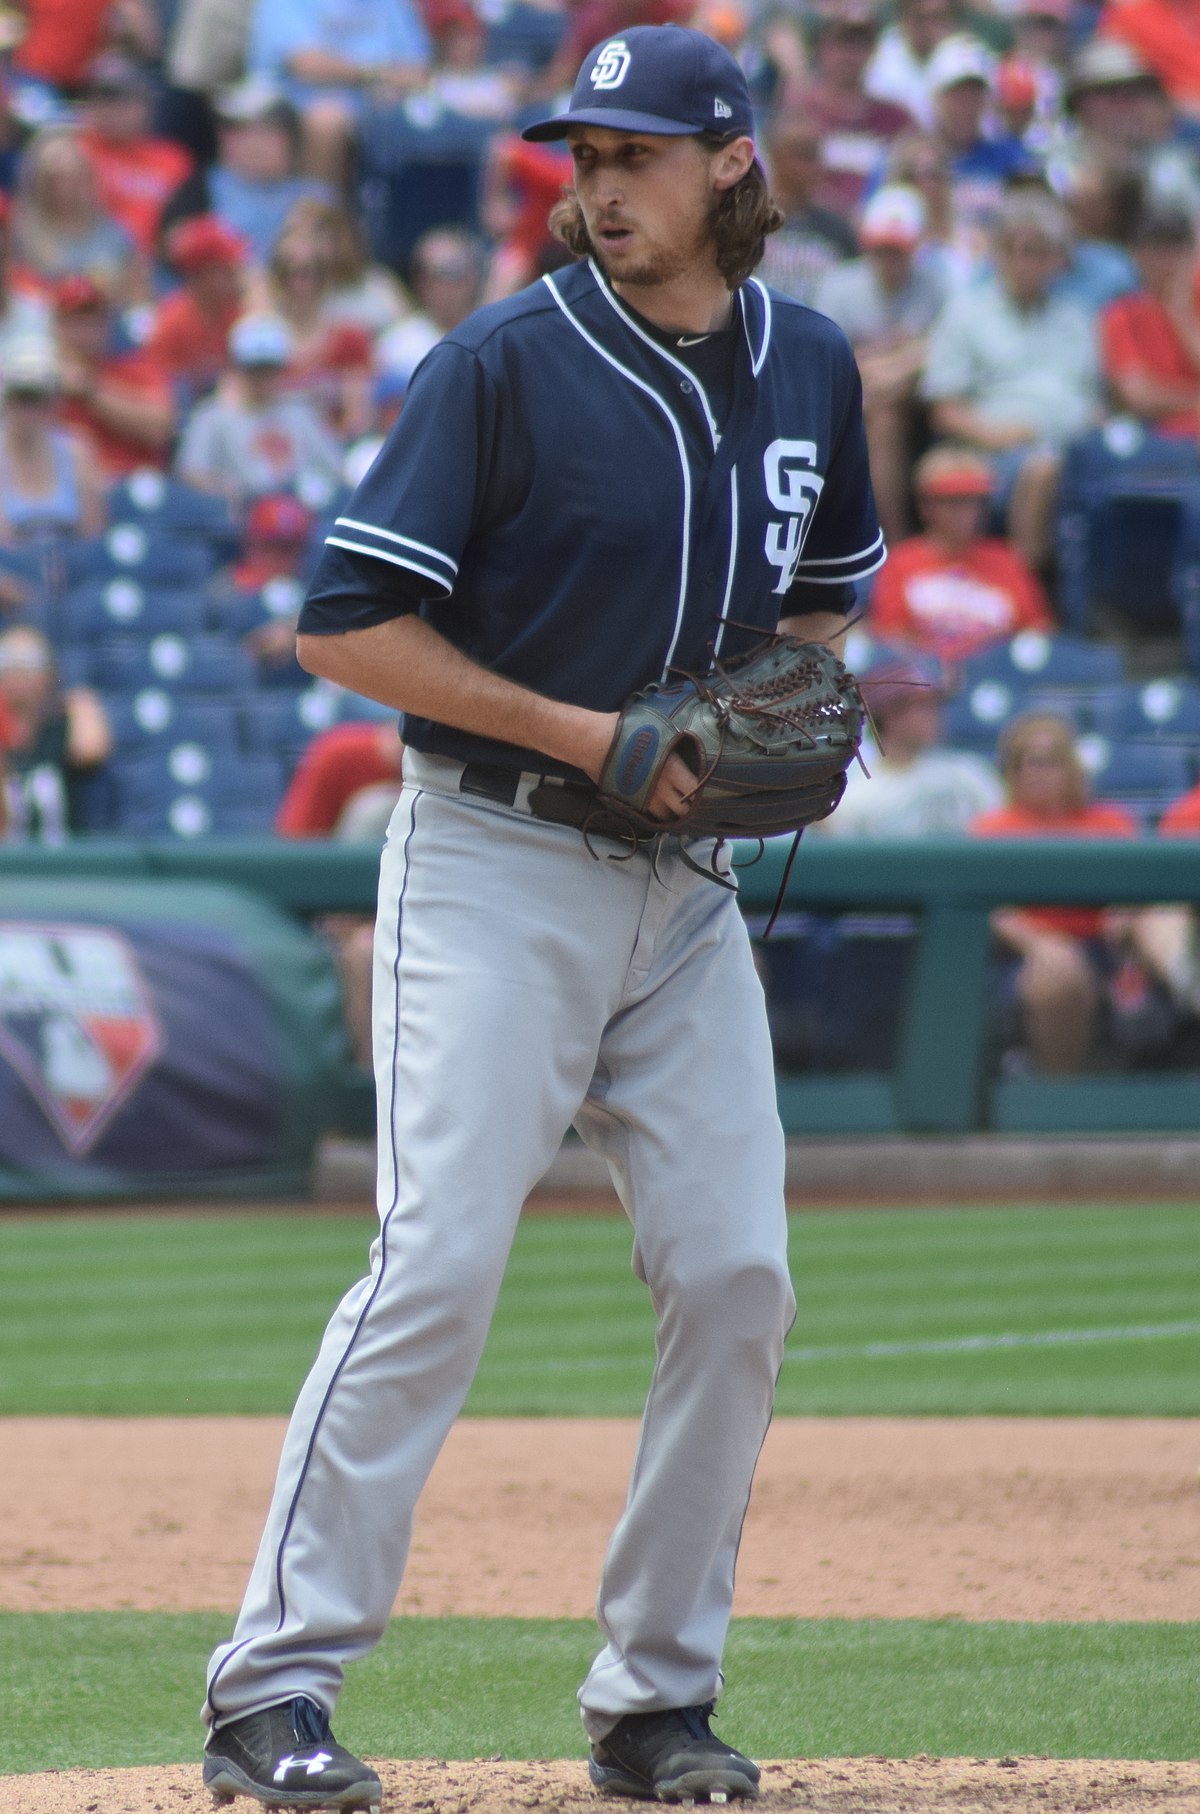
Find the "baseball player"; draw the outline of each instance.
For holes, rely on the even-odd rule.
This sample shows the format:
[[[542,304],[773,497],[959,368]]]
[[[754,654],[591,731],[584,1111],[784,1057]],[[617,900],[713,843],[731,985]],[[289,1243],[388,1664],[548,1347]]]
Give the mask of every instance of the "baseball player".
[[[303,665],[404,713],[405,780],[381,862],[374,990],[380,1225],[369,1272],[338,1307],[292,1417],[264,1536],[235,1632],[210,1664],[205,1780],[220,1798],[243,1792],[271,1805],[355,1808],[380,1801],[378,1777],[333,1740],[328,1723],[347,1665],[382,1635],[401,1580],[415,1501],[475,1374],[520,1210],[571,1125],[605,1158],[633,1228],[633,1264],[657,1311],[656,1363],[627,1504],[606,1556],[597,1605],[603,1644],[578,1694],[600,1792],[668,1800],[754,1798],[758,1767],[711,1732],[742,1523],[794,1307],[786,1256],[783,1149],[762,993],[735,895],[701,872],[722,858],[671,831],[696,778],[678,754],[666,762],[649,802],[652,835],[625,842],[595,834],[596,792],[623,700],[673,666],[704,669],[785,621],[810,640],[840,631],[852,586],[884,559],[867,470],[857,373],[845,338],[824,318],[766,291],[750,275],[778,218],[756,158],[747,85],[730,54],[697,30],[633,27],[586,58],[566,112],[527,129],[527,137],[567,140],[575,175],[553,224],[581,261],[472,316],[443,339],[417,371],[397,426],[332,533],[299,622]]]

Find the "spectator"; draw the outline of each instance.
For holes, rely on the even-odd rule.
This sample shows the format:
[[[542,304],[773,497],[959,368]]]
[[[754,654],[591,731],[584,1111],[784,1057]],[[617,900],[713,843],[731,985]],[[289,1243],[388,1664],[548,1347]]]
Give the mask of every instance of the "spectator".
[[[279,82],[300,110],[308,173],[342,189],[348,177],[350,148],[356,136],[365,97],[395,100],[421,84],[428,71],[431,47],[419,10],[407,0],[258,0],[251,28],[249,60],[251,72]]]
[[[250,506],[245,523],[241,558],[212,588],[213,608],[220,621],[240,638],[257,665],[261,682],[306,684],[308,678],[295,660],[296,626],[310,564],[315,517],[289,492],[261,496]]]
[[[1163,435],[1195,437],[1200,430],[1200,287],[1193,219],[1180,208],[1160,206],[1146,209],[1135,232],[1134,252],[1142,288],[1109,304],[1099,320],[1104,373],[1117,408],[1140,418]]]
[[[288,217],[288,226],[309,231],[323,245],[329,268],[329,286],[323,304],[328,321],[359,329],[373,340],[403,318],[408,310],[408,301],[394,273],[371,261],[359,220],[342,204],[307,197],[296,203]]]
[[[177,459],[178,476],[199,488],[226,496],[236,507],[245,507],[258,496],[282,490],[296,490],[308,499],[325,501],[336,493],[341,483],[341,450],[318,414],[304,398],[286,394],[283,377],[293,351],[289,328],[276,316],[247,313],[236,322],[228,339],[231,370],[214,395],[198,405],[185,429]]]
[[[823,276],[843,262],[854,257],[858,249],[856,237],[849,223],[832,209],[818,205],[814,200],[822,169],[822,147],[818,129],[802,117],[790,111],[775,117],[766,141],[767,164],[772,196],[785,217],[782,226],[768,237],[758,272],[763,281],[795,300],[812,304]]]
[[[24,0],[28,28],[12,59],[17,72],[54,91],[77,92],[85,83],[89,68],[104,50],[118,50],[145,60],[156,58],[162,46],[158,10],[151,0],[122,0],[118,6],[111,0]]]
[[[843,0],[819,20],[813,77],[797,90],[788,91],[783,112],[800,118],[820,135],[824,155],[813,200],[847,218],[856,212],[870,184],[877,179],[892,140],[915,123],[906,108],[867,92],[863,79],[878,39],[878,18],[869,0]]]
[[[182,220],[168,233],[166,250],[169,261],[182,283],[157,306],[146,343],[146,352],[178,388],[187,407],[213,388],[226,366],[229,331],[244,308],[245,245],[217,216],[209,215]]]
[[[166,467],[175,434],[175,403],[167,375],[145,350],[121,350],[117,342],[117,321],[109,297],[101,286],[82,274],[61,281],[54,292],[54,332],[61,377],[60,418],[86,440],[102,480],[113,481],[143,467]]]
[[[11,256],[23,280],[45,293],[67,277],[81,276],[101,285],[122,305],[147,299],[150,293],[149,271],[130,234],[100,206],[93,170],[77,132],[69,127],[47,127],[33,135],[23,156],[11,218]]]
[[[98,534],[104,526],[106,512],[98,474],[84,441],[54,422],[60,378],[52,348],[38,339],[24,346],[10,342],[0,374],[0,542],[7,546],[54,543],[66,537]]]
[[[112,749],[111,729],[98,696],[86,687],[60,688],[50,645],[37,629],[17,625],[0,634],[0,718],[4,725],[5,746],[1,752],[4,773],[6,836],[22,840],[59,843],[79,827],[78,795],[80,782],[106,760]]]
[[[26,344],[33,339],[42,339],[48,344],[51,338],[51,312],[45,295],[12,284],[11,249],[11,211],[8,198],[0,194],[0,365],[2,365],[6,346],[14,339]]]
[[[1049,559],[1051,523],[1064,444],[1082,434],[1095,418],[1098,401],[1098,357],[1092,321],[1075,303],[1054,296],[1053,284],[1065,266],[1070,237],[1063,209],[1047,196],[1028,193],[1011,196],[999,214],[995,236],[996,277],[951,297],[931,335],[922,387],[937,434],[971,445],[989,457],[1012,539],[1030,566],[1038,569]]]
[[[565,251],[548,230],[548,215],[572,177],[572,158],[558,142],[526,142],[516,133],[494,137],[486,160],[480,213],[482,227],[495,246],[487,279],[486,300],[500,300],[562,263]]]
[[[867,759],[869,774],[855,765],[848,774],[846,791],[836,813],[813,829],[838,840],[901,839],[963,835],[977,817],[1002,805],[1004,788],[993,766],[976,754],[942,747],[941,706],[946,682],[939,664],[883,655],[861,675],[878,740]]]
[[[517,80],[515,71],[491,66],[487,59],[488,27],[469,0],[425,0],[423,15],[433,42],[434,63],[420,92],[442,108],[467,118],[491,121],[498,127],[512,123],[525,86]]]
[[[1049,128],[1059,118],[1064,98],[1066,74],[1071,50],[1071,26],[1075,8],[1072,0],[1019,0],[1011,19],[1014,35],[1013,56],[1032,72],[1034,84],[1034,125]]]
[[[960,226],[955,213],[951,162],[937,138],[930,132],[915,130],[901,135],[892,148],[885,171],[886,182],[910,186],[919,192],[926,208],[926,225],[916,257],[917,265],[934,273],[945,286],[947,293],[973,280],[978,274],[978,247],[973,236]]]
[[[1200,117],[1200,4],[1195,0],[1118,0],[1106,0],[1100,15],[1098,30],[1100,41],[1111,40],[1133,51],[1153,74],[1178,107],[1193,119]]]
[[[341,724],[317,736],[304,753],[278,814],[276,828],[285,837],[332,837],[346,840],[367,837],[380,844],[401,789],[403,748],[393,721]],[[355,1061],[366,1068],[372,1064],[372,1014],[373,922],[366,915],[327,915],[321,926],[332,943],[342,981],[346,1025]]]
[[[903,644],[954,664],[1023,630],[1053,632],[1053,620],[1039,581],[1017,551],[1004,540],[984,536],[984,521],[994,482],[987,462],[969,450],[943,446],[926,452],[915,468],[914,489],[924,532],[892,547],[889,561],[874,579],[867,622],[872,635],[889,644]]]
[[[389,330],[377,344],[376,355],[380,367],[407,382],[425,354],[476,307],[480,299],[486,271],[486,256],[483,246],[472,233],[457,227],[433,228],[419,239],[412,253],[410,282],[419,311]]]
[[[952,0],[899,0],[896,21],[884,30],[865,73],[864,85],[868,93],[901,106],[920,125],[928,129],[933,123],[932,91],[929,79],[929,62],[937,46],[957,29],[957,21]]]
[[[881,524],[888,542],[900,539],[908,529],[908,491],[917,383],[924,364],[928,333],[945,298],[945,284],[936,274],[913,263],[926,220],[924,204],[917,190],[889,184],[876,192],[863,213],[860,229],[863,256],[828,271],[818,290],[814,306],[841,325],[855,351],[863,381],[865,422],[871,472]]]
[[[1070,263],[1058,285],[1058,294],[1069,297],[1094,314],[1119,297],[1128,295],[1139,287],[1139,277],[1131,249],[1134,231],[1143,206],[1143,180],[1132,163],[1114,163],[1093,158],[1081,160],[1071,167],[1063,194],[1075,240]]]
[[[927,71],[934,119],[933,133],[950,166],[953,207],[958,227],[981,256],[1008,181],[1018,171],[1029,166],[1029,159],[1018,139],[989,137],[984,122],[994,82],[994,59],[983,44],[963,33],[943,39],[930,59]]]
[[[301,133],[298,111],[277,85],[253,76],[223,91],[216,101],[217,157],[206,172],[198,172],[177,191],[166,210],[169,222],[196,213],[214,213],[247,244],[253,263],[264,265],[295,204],[306,199],[332,201],[334,192],[329,186],[298,174]]]
[[[192,155],[175,142],[153,135],[154,85],[148,69],[119,53],[106,53],[92,65],[85,94],[79,144],[93,171],[100,206],[127,232],[145,256],[154,256],[162,213],[168,200],[193,171]]]
[[[342,441],[362,433],[369,420],[373,350],[370,336],[364,329],[333,315],[328,307],[335,287],[332,240],[322,224],[313,221],[309,204],[301,203],[301,214],[290,216],[268,262],[262,305],[288,326],[292,350],[286,377],[287,387],[310,402],[321,413],[335,435]]]
[[[1067,168],[1077,161],[1095,159],[1111,160],[1138,156],[1145,128],[1145,96],[1157,84],[1141,58],[1124,45],[1112,40],[1095,39],[1083,44],[1070,64],[1063,105],[1073,128],[1064,158],[1051,158],[1049,172],[1059,188],[1065,186],[1064,160]]]
[[[1042,1074],[1073,1074],[1083,1070],[1096,1053],[1105,987],[1117,967],[1116,941],[1120,919],[1097,907],[1049,907],[997,908],[991,916],[992,929],[1006,957],[1004,992],[1017,1009],[1020,1033],[1033,1070]],[[1070,724],[1052,713],[1031,713],[1012,722],[1001,739],[1000,766],[1009,792],[1007,805],[981,815],[969,828],[978,837],[1135,837],[1137,824],[1122,808],[1090,801],[1088,778],[1077,753]]]

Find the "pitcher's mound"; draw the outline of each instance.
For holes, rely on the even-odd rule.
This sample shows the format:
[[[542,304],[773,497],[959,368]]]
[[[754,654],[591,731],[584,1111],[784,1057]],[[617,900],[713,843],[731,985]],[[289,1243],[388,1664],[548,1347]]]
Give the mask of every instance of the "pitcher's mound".
[[[977,1759],[920,1757],[913,1759],[833,1759],[774,1762],[763,1765],[762,1814],[1051,1814],[1193,1814],[1200,1805],[1200,1762],[1059,1761],[1039,1758]],[[384,1814],[528,1814],[539,1809],[581,1814],[631,1805],[602,1801],[591,1789],[580,1762],[510,1762],[494,1759],[465,1762],[371,1760],[384,1781]],[[213,1807],[196,1765],[113,1770],[82,1770],[0,1778],[0,1814],[193,1814]],[[252,1814],[257,1804],[239,1799],[230,1814]]]

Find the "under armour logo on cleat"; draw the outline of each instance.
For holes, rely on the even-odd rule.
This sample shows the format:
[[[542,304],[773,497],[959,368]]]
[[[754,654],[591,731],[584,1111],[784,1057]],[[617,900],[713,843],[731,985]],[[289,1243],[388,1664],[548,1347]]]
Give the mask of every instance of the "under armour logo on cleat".
[[[319,1751],[314,1754],[308,1755],[289,1754],[280,1759],[273,1773],[273,1780],[278,1784],[283,1784],[289,1770],[303,1768],[308,1776],[319,1776],[333,1760],[332,1754],[324,1751]]]
[[[733,117],[733,111],[731,107],[720,98],[718,97],[714,99],[714,117],[722,119]]]

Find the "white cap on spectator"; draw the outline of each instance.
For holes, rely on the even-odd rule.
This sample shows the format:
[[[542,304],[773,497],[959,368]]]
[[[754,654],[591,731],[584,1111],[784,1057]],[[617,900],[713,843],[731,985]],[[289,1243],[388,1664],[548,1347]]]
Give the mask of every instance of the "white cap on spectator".
[[[219,119],[237,124],[257,121],[275,114],[286,114],[290,108],[290,103],[283,89],[268,77],[261,75],[251,75],[221,91],[215,103],[215,110]]]
[[[32,335],[27,338],[12,337],[0,352],[0,385],[5,393],[12,392],[52,396],[59,388],[61,376],[54,348],[46,339]]]
[[[293,347],[292,335],[287,325],[280,317],[265,313],[253,313],[241,316],[231,328],[228,344],[230,360],[237,366],[285,366],[291,358]]]
[[[990,88],[993,81],[994,57],[980,40],[961,32],[943,39],[932,53],[927,66],[927,79],[931,93],[936,93],[963,81],[977,81]]]
[[[880,188],[870,199],[863,210],[859,230],[860,243],[866,249],[889,246],[909,250],[917,246],[925,229],[927,212],[923,198],[915,189],[903,184],[888,184]]]

